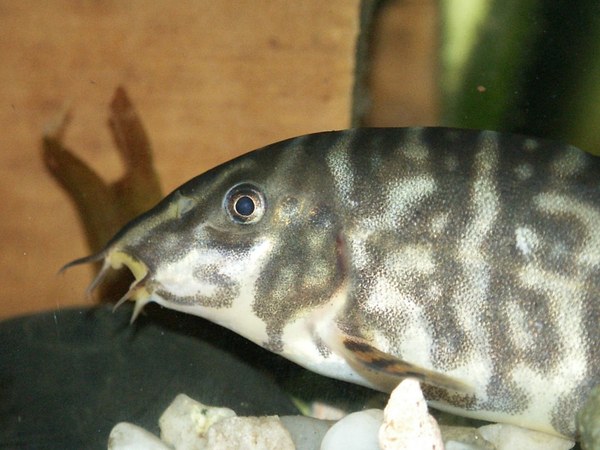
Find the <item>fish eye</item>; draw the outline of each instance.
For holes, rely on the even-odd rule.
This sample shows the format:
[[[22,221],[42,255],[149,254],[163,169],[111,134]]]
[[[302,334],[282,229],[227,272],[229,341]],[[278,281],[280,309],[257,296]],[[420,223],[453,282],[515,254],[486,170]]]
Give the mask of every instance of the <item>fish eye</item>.
[[[229,190],[225,196],[224,201],[224,206],[229,216],[235,223],[244,224],[251,224],[260,220],[264,214],[265,206],[265,200],[261,191],[255,186],[251,184],[246,183],[236,185]]]

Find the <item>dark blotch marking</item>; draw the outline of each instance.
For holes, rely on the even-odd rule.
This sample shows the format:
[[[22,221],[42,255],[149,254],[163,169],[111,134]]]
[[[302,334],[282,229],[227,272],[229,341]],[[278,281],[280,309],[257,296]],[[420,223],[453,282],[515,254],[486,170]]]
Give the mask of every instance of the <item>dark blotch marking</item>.
[[[347,349],[352,351],[354,352],[358,352],[367,353],[372,351],[373,347],[372,346],[365,343],[352,340],[344,340],[344,345]]]

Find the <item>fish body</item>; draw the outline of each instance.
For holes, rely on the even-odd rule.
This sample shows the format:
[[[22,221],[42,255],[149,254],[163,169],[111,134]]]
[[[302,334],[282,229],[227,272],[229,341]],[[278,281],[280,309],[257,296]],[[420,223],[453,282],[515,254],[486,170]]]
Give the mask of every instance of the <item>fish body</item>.
[[[92,287],[98,284],[108,269],[129,268],[137,279],[122,300],[136,300],[136,313],[149,301],[214,321],[315,372],[389,392],[403,376],[419,378],[430,403],[439,408],[482,419],[509,423],[574,438],[576,414],[592,387],[600,383],[600,159],[569,146],[507,134],[440,128],[389,128],[325,132],[290,139],[241,156],[183,184],[154,208],[125,226],[99,254],[75,261],[70,265],[104,259],[104,266]]]

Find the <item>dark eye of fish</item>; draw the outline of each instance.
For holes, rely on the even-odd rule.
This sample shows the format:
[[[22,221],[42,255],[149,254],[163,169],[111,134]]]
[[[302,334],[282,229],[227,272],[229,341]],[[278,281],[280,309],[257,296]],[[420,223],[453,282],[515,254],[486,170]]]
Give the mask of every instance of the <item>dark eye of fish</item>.
[[[249,224],[257,222],[264,215],[265,203],[264,198],[261,192],[256,186],[249,184],[241,184],[235,186],[229,190],[224,199],[224,205],[230,217],[234,222],[242,224]]]
[[[246,217],[251,216],[255,210],[255,206],[254,201],[250,196],[241,196],[236,200],[234,207],[235,211],[240,215]]]

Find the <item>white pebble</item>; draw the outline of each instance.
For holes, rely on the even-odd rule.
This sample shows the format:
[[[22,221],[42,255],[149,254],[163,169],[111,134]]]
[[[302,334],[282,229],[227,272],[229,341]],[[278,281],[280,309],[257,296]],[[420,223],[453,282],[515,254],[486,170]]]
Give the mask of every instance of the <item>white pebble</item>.
[[[568,450],[575,446],[575,442],[552,435],[526,429],[512,425],[506,424],[493,424],[484,426],[478,429],[481,435],[488,441],[495,445],[498,450]]]
[[[130,423],[122,422],[114,426],[110,433],[108,441],[108,450],[172,450],[156,436],[142,428]]]
[[[294,444],[288,431],[282,424],[278,417],[274,416],[268,416],[264,417],[230,417],[216,423],[209,428],[206,438],[207,439],[206,450],[295,450]]]
[[[379,450],[379,446],[377,438],[378,430],[382,423],[383,417],[383,412],[377,408],[349,414],[333,425],[326,434],[321,443],[321,450]]]
[[[172,447],[177,450],[200,450],[204,449],[206,445],[206,441],[204,437],[210,427],[221,420],[236,416],[235,412],[227,408],[221,408],[208,406],[194,400],[183,394],[179,394],[167,408],[160,417],[159,422],[162,440]]]
[[[282,423],[289,432],[295,445],[296,450],[313,450],[318,449],[325,435],[332,425],[332,422],[303,416],[282,416],[280,419]]]

